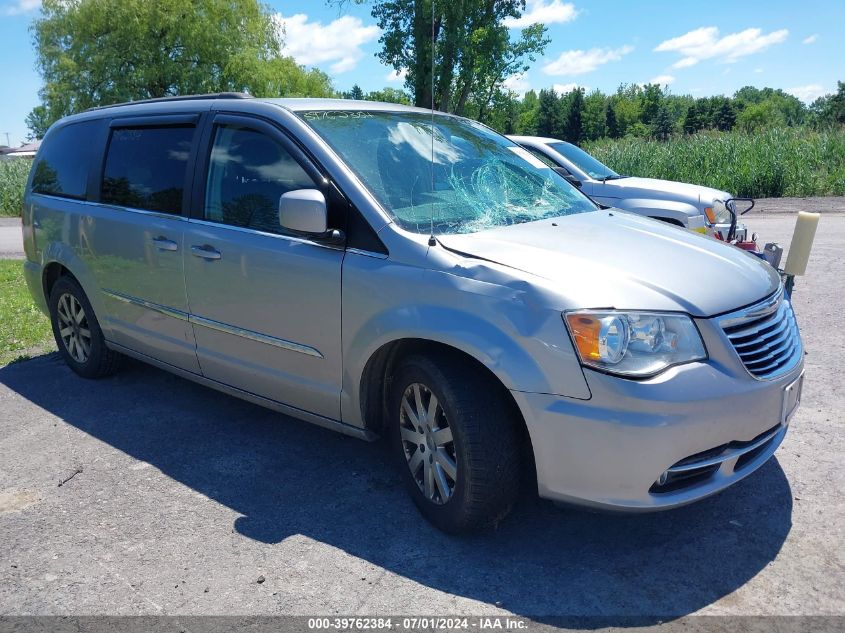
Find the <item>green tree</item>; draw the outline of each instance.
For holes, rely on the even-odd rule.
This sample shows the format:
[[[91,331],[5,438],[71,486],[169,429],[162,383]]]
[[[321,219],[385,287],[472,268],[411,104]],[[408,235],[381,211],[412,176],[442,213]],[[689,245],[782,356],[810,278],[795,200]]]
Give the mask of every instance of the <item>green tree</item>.
[[[527,135],[534,135],[538,134],[538,124],[539,100],[536,92],[530,89],[524,96],[520,106],[520,110],[517,121],[517,133]]]
[[[642,123],[641,115],[642,111],[641,102],[642,89],[639,85],[633,84],[627,85],[623,84],[618,87],[616,94],[610,99],[614,108],[619,130],[619,135],[624,136],[628,135],[632,132],[632,128],[638,123]],[[636,129],[640,131],[646,130],[645,126],[641,126]],[[639,136],[642,134],[635,134]]]
[[[327,96],[333,93],[328,77],[318,70],[307,71],[279,52],[281,43],[277,27],[268,8],[254,0],[43,0],[41,16],[31,26],[38,67],[44,81],[39,93],[41,104],[28,115],[27,122],[36,136],[42,136],[49,124],[63,116],[92,107],[125,101],[174,95],[228,91],[243,91],[258,96]]]
[[[372,91],[366,94],[365,99],[371,101],[376,101],[401,104],[406,105],[410,105],[411,103],[409,96],[403,90],[390,87],[386,87],[380,90]]]
[[[668,108],[665,104],[660,106],[653,122],[653,133],[656,138],[663,141],[667,140],[673,132],[673,120]]]
[[[751,132],[777,127],[782,127],[786,125],[786,120],[774,101],[770,99],[767,99],[747,106],[738,114],[736,122],[738,127],[744,131]]]
[[[521,104],[514,93],[507,91],[497,90],[493,95],[490,102],[482,105],[476,104],[479,109],[478,120],[504,134],[516,134],[518,130]]]
[[[684,133],[689,134],[694,134],[704,128],[704,125],[700,115],[698,105],[694,103],[689,106],[683,120],[683,125],[682,125]]]
[[[565,140],[576,145],[581,143],[583,139],[583,122],[584,100],[584,92],[582,88],[576,88],[566,97],[563,108],[563,136]]]
[[[736,112],[729,99],[724,99],[717,111],[715,115],[715,119],[714,123],[716,128],[721,131],[728,131],[732,130],[736,122]]]
[[[596,89],[584,97],[583,124],[583,129],[584,139],[589,140],[595,140],[603,137],[607,135],[606,103],[606,96]]]
[[[544,89],[539,92],[537,118],[537,134],[541,136],[552,137],[559,133],[561,126],[560,108],[559,99],[556,93],[553,89]]]
[[[760,89],[750,86],[745,86],[736,92],[733,100],[740,111],[756,106],[760,106],[752,110],[752,114],[743,118],[747,124],[752,118],[758,123],[758,127],[775,127],[783,125],[795,126],[804,123],[807,113],[807,108],[798,98],[779,89],[765,88]],[[761,120],[764,115],[770,116],[768,120]],[[741,113],[736,120],[739,124]]]
[[[818,98],[812,105],[811,110],[816,120],[816,125],[824,126],[841,125],[845,124],[845,82],[837,81],[837,93]]]
[[[648,125],[654,123],[662,104],[663,96],[662,88],[657,84],[648,84],[643,87],[642,97],[641,116],[640,120],[643,124]]]
[[[364,99],[364,95],[363,91],[358,84],[354,84],[352,88],[348,92],[344,92],[342,95],[344,99],[360,100]]]
[[[608,101],[606,108],[606,116],[605,114],[607,136],[613,139],[621,137],[618,123],[613,105]]]
[[[519,18],[525,6],[525,0],[373,0],[372,14],[382,31],[379,59],[385,64],[406,72],[406,86],[413,95],[414,105],[434,108],[463,115],[472,101],[482,117],[504,80],[527,69],[550,41],[545,37],[546,29],[541,23],[522,29],[518,38],[512,40],[504,21],[509,18]],[[329,0],[334,4],[343,4],[348,0]],[[353,0],[359,5],[369,0]],[[436,43],[432,51],[432,39]]]

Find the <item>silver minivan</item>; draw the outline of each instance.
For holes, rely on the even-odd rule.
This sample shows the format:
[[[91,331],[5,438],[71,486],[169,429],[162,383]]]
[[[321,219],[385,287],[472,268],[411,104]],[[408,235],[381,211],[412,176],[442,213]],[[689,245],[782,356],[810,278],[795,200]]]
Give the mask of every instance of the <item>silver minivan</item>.
[[[49,129],[33,166],[24,201],[25,274],[32,296],[50,317],[60,353],[75,372],[86,379],[110,375],[127,355],[247,400],[365,440],[387,435],[409,492],[424,516],[443,530],[459,533],[496,523],[508,512],[525,482],[556,501],[631,512],[677,507],[721,490],[759,468],[777,449],[800,399],[804,355],[795,317],[778,273],[763,261],[726,244],[640,216],[600,207],[517,145],[475,121],[403,106],[344,100],[254,99],[237,93],[165,99],[96,109],[61,120]]]

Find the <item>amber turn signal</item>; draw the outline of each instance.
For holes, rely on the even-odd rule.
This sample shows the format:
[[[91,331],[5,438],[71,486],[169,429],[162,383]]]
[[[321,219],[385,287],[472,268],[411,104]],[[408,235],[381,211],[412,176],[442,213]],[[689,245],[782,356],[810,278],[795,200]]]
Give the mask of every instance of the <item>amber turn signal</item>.
[[[578,351],[582,359],[587,360],[601,360],[601,355],[599,349],[599,337],[601,326],[600,319],[589,315],[574,313],[566,314],[566,320]]]

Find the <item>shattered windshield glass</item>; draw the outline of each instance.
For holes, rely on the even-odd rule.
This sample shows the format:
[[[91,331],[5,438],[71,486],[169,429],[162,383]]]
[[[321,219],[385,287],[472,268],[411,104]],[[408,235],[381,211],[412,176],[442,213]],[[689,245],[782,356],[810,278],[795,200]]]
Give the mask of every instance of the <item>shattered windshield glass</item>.
[[[435,115],[433,126],[430,114],[408,112],[337,111],[313,111],[299,113],[338,153],[400,225],[407,230],[427,234],[433,228],[435,233],[470,233],[490,228],[596,210],[596,206],[568,182],[522,148],[477,123],[449,116]]]

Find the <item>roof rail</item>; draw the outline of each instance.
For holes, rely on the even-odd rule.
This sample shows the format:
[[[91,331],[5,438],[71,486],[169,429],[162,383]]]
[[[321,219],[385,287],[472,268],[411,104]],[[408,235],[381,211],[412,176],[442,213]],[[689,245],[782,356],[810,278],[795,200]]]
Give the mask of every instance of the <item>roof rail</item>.
[[[215,99],[251,99],[253,96],[242,92],[223,92],[219,93],[213,93],[193,95],[183,95],[154,98],[131,101],[88,108],[85,111],[99,110],[121,106],[148,103],[170,102]]]

